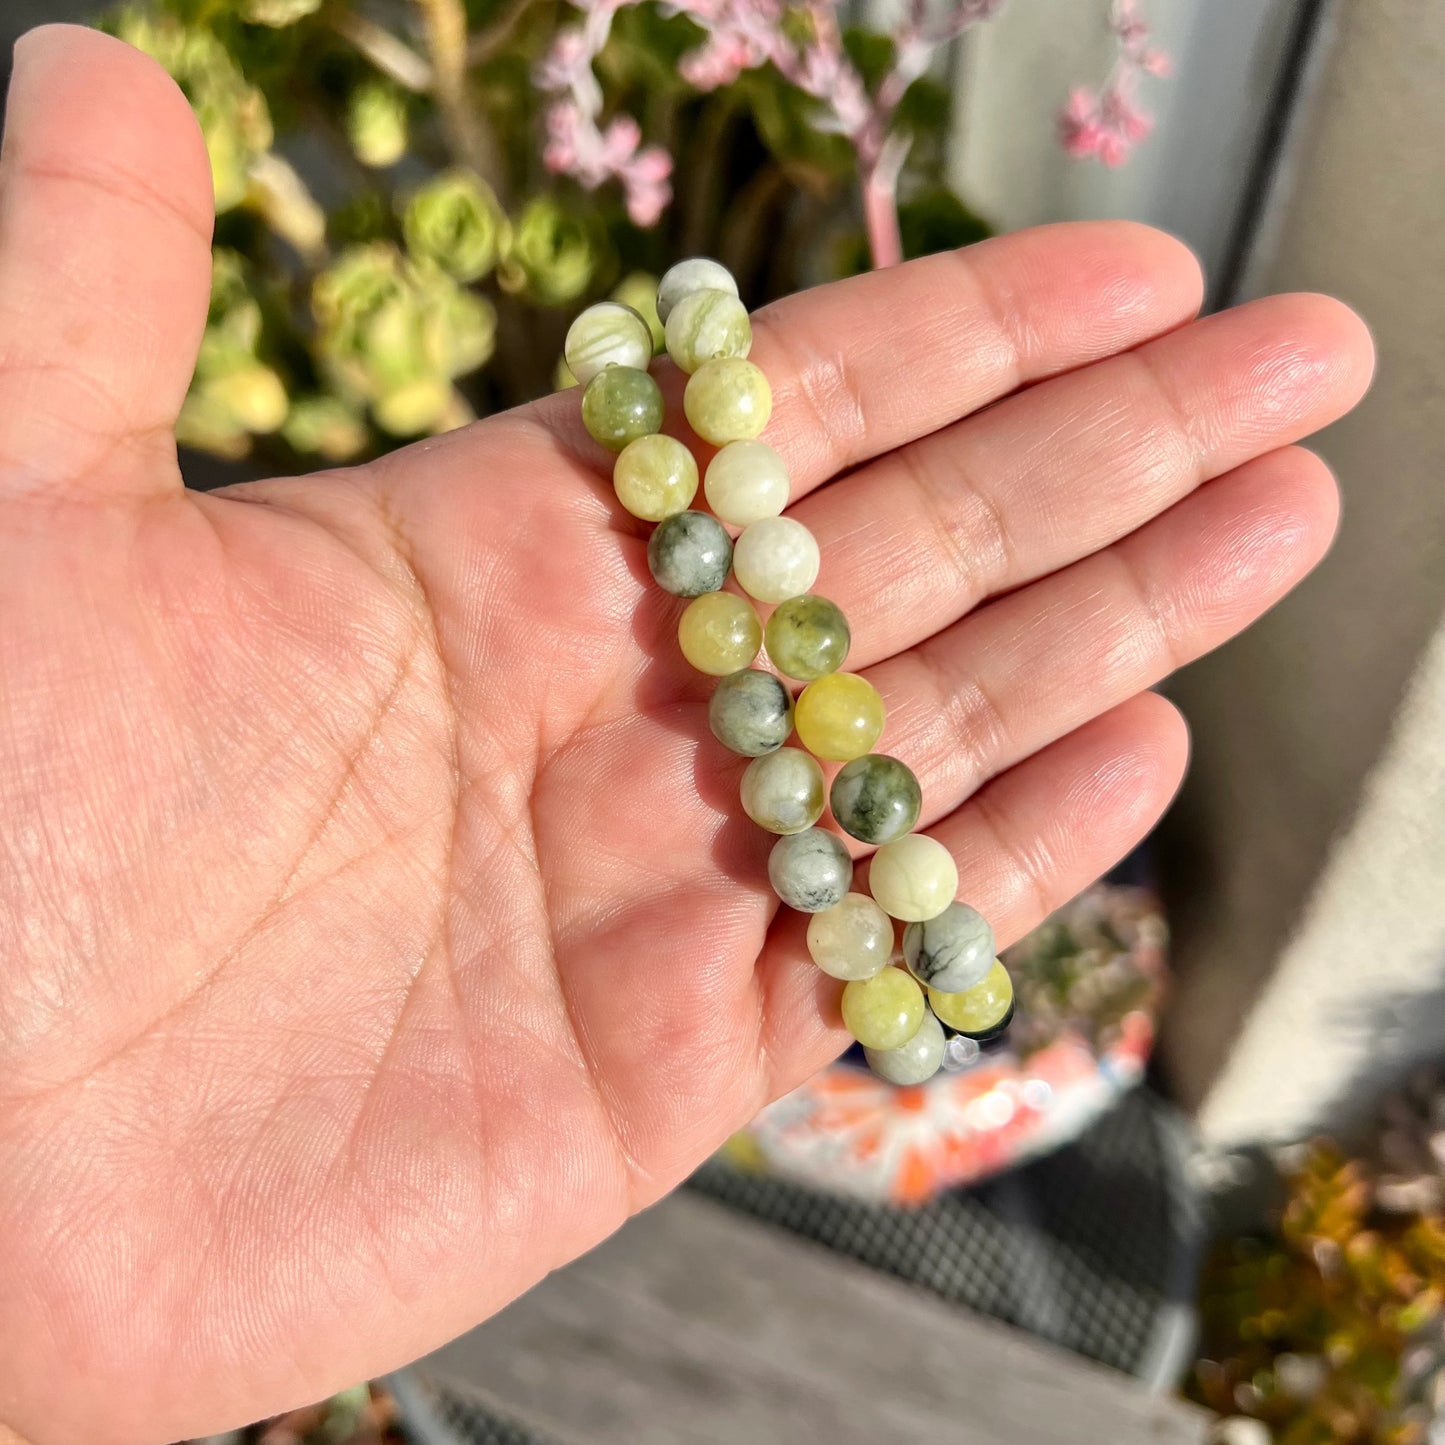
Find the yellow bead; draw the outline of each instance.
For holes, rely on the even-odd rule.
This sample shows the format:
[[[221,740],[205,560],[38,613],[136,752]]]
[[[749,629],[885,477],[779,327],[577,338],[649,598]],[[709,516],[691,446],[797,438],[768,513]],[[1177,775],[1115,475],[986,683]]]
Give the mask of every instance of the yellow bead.
[[[961,993],[946,993],[930,988],[928,994],[933,1011],[944,1024],[959,1032],[972,1035],[985,1034],[997,1028],[1007,1017],[1014,1001],[1014,993],[1011,979],[1001,962],[996,959],[984,981]]]
[[[850,761],[872,751],[884,729],[885,711],[881,697],[871,684],[857,674],[835,673],[820,678],[804,689],[797,700],[795,724],[800,739],[806,748],[819,758],[837,761]]]
[[[683,612],[678,629],[679,644],[685,658],[697,670],[712,676],[725,676],[749,666],[761,648],[762,630],[757,614],[747,601],[731,593],[716,591],[696,597]]]
[[[844,1023],[851,1035],[867,1048],[886,1050],[902,1047],[918,1032],[926,1013],[922,989],[909,974],[895,967],[888,967],[870,979],[851,981],[844,987],[841,1006]]]
[[[874,898],[892,917],[908,923],[929,921],[943,913],[955,899],[958,886],[958,868],[947,848],[935,839],[921,834],[911,833],[879,848],[870,862],[869,885]]]
[[[657,434],[640,437],[628,444],[615,461],[613,478],[616,494],[627,511],[643,520],[660,521],[689,507],[698,489],[699,475],[697,464],[688,448],[674,438]]]
[[[772,403],[770,386],[763,372],[751,362],[741,358],[727,357],[704,362],[689,379],[684,392],[684,409],[688,422],[700,437],[716,446],[757,437],[768,423]]]

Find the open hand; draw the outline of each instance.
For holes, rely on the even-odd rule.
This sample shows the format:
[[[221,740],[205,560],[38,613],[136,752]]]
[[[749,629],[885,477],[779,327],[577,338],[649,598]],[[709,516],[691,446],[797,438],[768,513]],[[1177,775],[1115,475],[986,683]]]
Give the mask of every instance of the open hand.
[[[707,734],[704,680],[676,654],[677,601],[648,582],[645,533],[612,499],[608,457],[582,433],[574,391],[360,467],[200,495],[184,490],[172,435],[207,309],[211,204],[207,159],[185,101],[151,61],[96,33],[51,27],[21,44],[0,183],[0,1421],[37,1445],[121,1445],[203,1433],[310,1399],[408,1360],[476,1322],[672,1187],[730,1132],[841,1049],[836,985],[807,961],[800,917],[778,910],[765,881],[768,844],[736,803],[742,766]],[[759,314],[754,354],[776,391],[769,439],[791,463],[796,514],[823,546],[819,586],[851,619],[853,654],[890,707],[884,746],[919,772],[929,828],[957,854],[964,893],[1011,942],[1126,852],[1154,823],[1181,779],[1187,738],[1175,709],[1146,689],[1256,618],[1319,560],[1335,527],[1336,489],[1321,462],[1290,444],[1348,410],[1368,383],[1372,350],[1359,320],[1327,298],[1282,296],[1199,322],[1200,276],[1180,244],[1130,224],[1087,224],[1028,232],[800,295]]]

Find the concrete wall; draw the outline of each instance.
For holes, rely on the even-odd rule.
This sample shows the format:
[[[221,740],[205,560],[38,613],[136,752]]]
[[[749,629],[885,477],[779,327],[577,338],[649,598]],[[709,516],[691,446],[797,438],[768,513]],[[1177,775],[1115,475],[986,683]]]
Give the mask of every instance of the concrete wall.
[[[1246,637],[1187,672],[1175,690],[1195,729],[1196,756],[1191,781],[1167,829],[1181,981],[1164,1048],[1170,1076],[1220,1142],[1304,1133],[1364,1104],[1372,1090],[1413,1058],[1445,1054],[1445,637],[1428,650],[1445,614],[1445,105],[1445,7],[1412,0],[1338,0],[1330,49],[1293,164],[1292,193],[1279,202],[1271,252],[1253,269],[1260,289],[1318,289],[1344,296],[1370,320],[1382,353],[1378,386],[1362,408],[1318,443],[1341,479],[1345,501],[1343,532],[1332,557],[1304,589]]]

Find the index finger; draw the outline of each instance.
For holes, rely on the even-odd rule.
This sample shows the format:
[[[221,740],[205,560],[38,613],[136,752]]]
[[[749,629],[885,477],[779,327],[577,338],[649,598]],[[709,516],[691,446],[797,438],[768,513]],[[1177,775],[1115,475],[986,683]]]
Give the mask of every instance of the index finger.
[[[1203,284],[1198,263],[1186,246],[1163,232],[1129,222],[1073,222],[1036,228],[805,291],[769,305],[755,315],[752,354],[773,387],[773,414],[762,438],[781,452],[791,471],[793,501],[839,472],[946,426],[1026,385],[1141,344],[1189,321],[1200,308]],[[575,394],[539,402],[534,413],[574,451],[603,456],[582,428]],[[667,398],[667,431],[681,430],[681,375],[665,360],[657,370]]]

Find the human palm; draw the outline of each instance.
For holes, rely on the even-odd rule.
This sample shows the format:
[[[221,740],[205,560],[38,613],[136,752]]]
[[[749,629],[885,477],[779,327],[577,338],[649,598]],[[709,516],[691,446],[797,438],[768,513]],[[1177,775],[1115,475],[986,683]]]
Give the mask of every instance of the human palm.
[[[808,964],[799,920],[770,901],[762,836],[735,805],[741,766],[706,734],[707,685],[676,656],[677,602],[648,585],[642,530],[612,500],[606,465],[565,394],[355,469],[198,495],[182,489],[172,434],[207,305],[210,204],[205,156],[182,99],[151,63],[103,36],[51,27],[21,47],[0,184],[0,1252],[0,1420],[38,1445],[156,1441],[233,1424],[398,1364],[475,1322],[661,1195],[761,1105],[807,1076],[842,1046],[834,985]],[[1187,744],[1177,714],[1146,688],[1258,615],[1319,559],[1333,530],[1334,488],[1320,463],[1287,445],[1348,408],[1367,382],[1370,346],[1353,316],[1323,298],[1282,298],[1197,324],[1198,270],[1175,242],[1132,226],[1092,225],[1037,231],[793,298],[760,315],[754,354],[775,384],[773,440],[792,465],[797,514],[823,544],[822,590],[850,616],[854,653],[890,705],[886,745],[920,772],[930,827],[959,857],[964,891],[1011,941],[1111,863],[1150,827],[1178,783]]]

